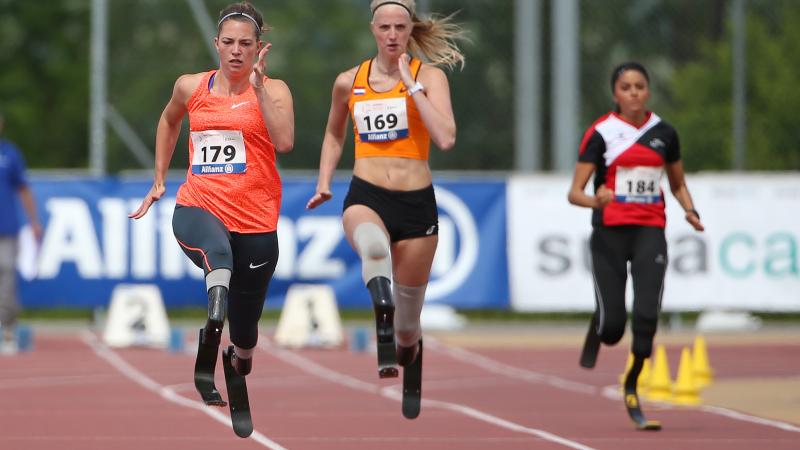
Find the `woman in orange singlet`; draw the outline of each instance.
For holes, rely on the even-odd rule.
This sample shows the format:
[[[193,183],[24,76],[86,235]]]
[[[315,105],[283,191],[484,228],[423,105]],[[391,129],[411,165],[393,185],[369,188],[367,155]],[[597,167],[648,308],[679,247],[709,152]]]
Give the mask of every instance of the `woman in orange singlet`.
[[[419,376],[421,369],[421,342],[420,314],[438,239],[438,216],[428,159],[430,139],[442,151],[450,150],[455,142],[456,129],[447,77],[437,65],[453,66],[464,63],[464,58],[453,41],[463,33],[447,19],[421,19],[416,16],[414,0],[389,1],[373,0],[371,29],[377,45],[377,55],[338,75],[333,86],[332,101],[321,151],[320,171],[315,195],[308,201],[307,208],[314,208],[331,198],[331,180],[342,153],[348,115],[352,118],[355,136],[355,158],[354,175],[344,204],[343,225],[347,239],[361,258],[363,279],[371,295],[376,314],[379,372],[381,378],[398,376],[397,363],[405,368],[404,379],[416,377],[415,401],[404,403],[403,414],[412,419],[418,414]],[[421,63],[420,56],[430,63]]]
[[[190,127],[189,158],[190,164],[185,183],[179,188],[173,222],[173,229],[179,244],[189,258],[204,270],[208,297],[208,322],[201,330],[195,372],[195,384],[205,403],[220,406],[226,405],[214,385],[214,369],[222,331],[227,312],[230,338],[233,345],[222,353],[235,431],[248,436],[252,429],[236,429],[237,415],[244,411],[241,406],[244,377],[251,371],[253,350],[258,338],[258,324],[269,284],[277,263],[278,247],[276,230],[281,200],[281,182],[276,166],[276,152],[286,153],[292,150],[294,138],[293,104],[289,89],[283,81],[266,77],[266,57],[271,45],[260,40],[264,27],[262,16],[248,1],[226,6],[219,14],[218,35],[214,39],[220,62],[219,69],[201,73],[181,75],[176,81],[172,95],[163,112],[157,127],[154,184],[140,206],[130,217],[140,219],[165,192],[165,178],[184,117],[188,112]]]

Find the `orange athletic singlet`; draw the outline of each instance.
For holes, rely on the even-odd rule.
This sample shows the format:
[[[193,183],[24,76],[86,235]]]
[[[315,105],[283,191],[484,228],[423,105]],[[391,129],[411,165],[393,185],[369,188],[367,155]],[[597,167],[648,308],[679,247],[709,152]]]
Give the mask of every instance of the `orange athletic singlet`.
[[[355,158],[376,157],[395,157],[428,160],[430,143],[429,133],[423,122],[412,98],[408,96],[404,84],[400,80],[391,90],[384,92],[376,92],[369,86],[369,76],[372,60],[362,62],[357,72],[348,104],[354,126],[355,142]],[[421,67],[421,60],[413,59],[410,64],[411,72],[415,79]]]
[[[216,71],[207,72],[187,103],[190,127],[189,158],[190,165],[185,183],[178,189],[177,204],[203,208],[218,217],[231,232],[252,233],[276,231],[281,201],[281,180],[275,164],[275,149],[263,120],[256,96],[251,86],[244,94],[231,97],[221,97],[211,94],[209,80]]]

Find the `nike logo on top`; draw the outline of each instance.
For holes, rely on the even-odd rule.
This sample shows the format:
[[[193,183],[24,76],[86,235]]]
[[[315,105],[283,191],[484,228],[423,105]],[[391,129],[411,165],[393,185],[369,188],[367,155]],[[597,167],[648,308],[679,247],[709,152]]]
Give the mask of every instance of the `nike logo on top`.
[[[250,102],[248,101],[244,101],[246,102],[237,103],[232,105],[231,108],[231,109],[235,109],[248,103]]]
[[[255,265],[252,263],[250,263],[249,268],[251,269],[255,269],[265,265],[270,261],[268,260],[260,264]]]

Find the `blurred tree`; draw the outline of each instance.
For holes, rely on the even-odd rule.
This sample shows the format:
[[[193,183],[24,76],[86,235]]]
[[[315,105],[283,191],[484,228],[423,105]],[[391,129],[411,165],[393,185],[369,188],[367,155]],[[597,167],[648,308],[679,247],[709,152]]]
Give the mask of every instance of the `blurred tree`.
[[[31,167],[55,167],[70,168],[87,166],[88,78],[88,61],[89,5],[87,0],[65,0],[47,3],[12,0],[0,0],[0,107],[6,115],[5,135],[19,145]]]
[[[466,64],[463,70],[446,71],[450,82],[451,96],[458,129],[455,147],[447,153],[431,151],[431,167],[436,169],[485,170],[508,170],[513,168],[514,154],[513,144],[514,140],[513,27],[513,1],[473,0],[469,1],[453,0],[430,1],[432,14],[444,15],[455,14],[454,20],[465,28],[469,42],[460,42],[460,47],[466,58]]]
[[[800,105],[800,91],[797,87],[797,75],[800,71],[800,29],[796,26],[800,21],[800,3],[792,0],[753,2],[747,22],[747,127],[746,168],[752,170],[800,170],[800,133],[796,113]],[[731,90],[731,40],[729,29],[724,39],[717,41],[706,39],[700,41],[698,58],[677,70],[671,85],[675,101],[668,114],[681,135],[686,165],[692,170],[730,170],[732,157],[731,129],[732,113]]]
[[[725,26],[730,0],[605,0],[601,2],[584,0],[581,5],[581,122],[583,127],[612,107],[608,82],[612,67],[625,59],[638,59],[650,68],[653,88],[652,108],[677,127],[683,140],[688,170],[729,169],[731,140],[730,35]],[[6,135],[20,144],[32,168],[86,168],[88,155],[90,0],[61,0],[50,2],[0,0],[0,106],[7,115]],[[332,84],[337,74],[376,54],[369,26],[368,0],[253,0],[272,29],[264,36],[273,43],[268,69],[269,75],[287,81],[294,95],[296,118],[296,151],[278,158],[283,168],[316,170],[329,107]],[[433,169],[508,170],[513,168],[514,69],[513,64],[513,2],[488,0],[427,0],[431,10],[441,15],[456,13],[455,21],[464,25],[471,41],[461,45],[468,61],[463,70],[447,71],[458,127],[457,147],[451,152],[431,152]],[[186,2],[173,0],[109,1],[109,101],[152,150],[156,123],[179,75],[214,69],[217,59],[208,53],[207,44],[214,36],[203,36]],[[794,118],[800,92],[793,82],[798,72],[800,3],[795,0],[748,0],[748,169],[799,169],[800,156],[797,146],[799,129]],[[549,1],[542,1],[542,108],[544,120],[549,120]],[[108,165],[110,172],[141,168],[112,129],[108,132]],[[180,170],[187,166],[187,132],[183,130],[171,167]],[[213,23],[228,0],[203,0]],[[352,132],[348,139],[340,169],[352,168]],[[543,124],[543,148],[547,148],[549,124]]]

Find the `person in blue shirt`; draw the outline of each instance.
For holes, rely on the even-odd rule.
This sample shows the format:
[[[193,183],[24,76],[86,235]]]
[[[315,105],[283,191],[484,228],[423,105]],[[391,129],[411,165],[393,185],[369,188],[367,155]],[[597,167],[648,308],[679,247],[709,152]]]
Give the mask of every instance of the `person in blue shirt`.
[[[42,231],[32,193],[26,178],[26,169],[24,160],[20,152],[14,144],[3,138],[4,116],[0,110],[0,203],[4,211],[0,216],[0,330],[2,330],[2,342],[0,342],[0,353],[16,353],[15,329],[20,307],[17,299],[16,284],[16,263],[18,248],[18,234],[21,227],[21,220],[17,213],[17,197],[19,197],[26,212],[34,235],[38,241],[41,237]]]

